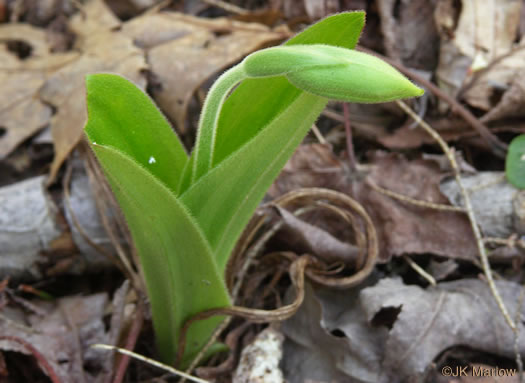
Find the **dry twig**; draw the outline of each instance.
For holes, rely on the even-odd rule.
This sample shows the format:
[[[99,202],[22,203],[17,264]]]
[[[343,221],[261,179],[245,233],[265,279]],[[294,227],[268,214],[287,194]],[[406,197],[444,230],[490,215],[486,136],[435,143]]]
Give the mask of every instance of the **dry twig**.
[[[202,1],[208,4],[222,9],[233,14],[241,15],[245,15],[249,13],[248,12],[247,10],[233,4],[220,0],[204,0]]]
[[[428,273],[407,255],[402,256],[406,262],[422,277],[430,283],[430,285],[435,286],[437,285],[436,281],[433,276]]]
[[[210,383],[209,381],[187,374],[172,367],[168,365],[163,364],[154,360],[128,350],[120,348],[115,346],[103,344],[94,344],[90,346],[97,349],[116,351],[123,354],[134,358],[159,368],[168,372],[176,376],[180,376],[191,381],[198,383]]]
[[[386,195],[392,198],[417,206],[436,210],[449,211],[462,212],[466,212],[464,208],[456,206],[440,204],[416,199],[403,195],[381,187],[373,182],[369,180],[368,184],[371,188],[382,194]]]
[[[507,309],[495,284],[481,233],[474,213],[470,199],[461,179],[460,170],[453,153],[449,146],[433,128],[423,120],[407,105],[401,101],[396,101],[399,107],[407,113],[412,118],[439,144],[446,156],[453,170],[455,178],[462,196],[467,214],[475,237],[482,266],[485,275],[490,289],[502,314],[510,328],[515,332],[517,326],[511,318]]]
[[[506,153],[507,145],[504,143],[496,136],[478,119],[466,108],[453,98],[444,92],[438,87],[436,85],[410,70],[403,65],[389,58],[369,50],[365,48],[359,47],[358,50],[374,55],[389,63],[401,72],[418,83],[423,87],[442,99],[450,105],[452,110],[454,111],[473,127],[488,144],[494,154],[501,158],[504,158]],[[414,112],[413,114],[417,116]]]

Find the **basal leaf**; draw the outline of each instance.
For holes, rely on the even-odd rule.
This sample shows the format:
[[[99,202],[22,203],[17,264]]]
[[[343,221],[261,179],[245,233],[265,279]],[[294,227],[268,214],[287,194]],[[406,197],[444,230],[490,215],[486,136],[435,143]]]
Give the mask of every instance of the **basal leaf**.
[[[234,245],[266,191],[327,103],[328,97],[350,101],[380,102],[401,97],[418,96],[422,91],[392,68],[376,59],[345,49],[355,47],[364,23],[364,12],[338,14],[324,19],[287,42],[287,47],[271,48],[258,52],[221,76],[208,95],[199,125],[197,146],[189,160],[179,140],[148,97],[121,77],[110,75],[97,75],[89,77],[87,86],[89,118],[86,131],[92,146],[110,182],[127,220],[144,269],[158,343],[163,358],[170,363],[174,360],[180,328],[186,320],[200,311],[230,305],[222,275]],[[184,361],[200,350],[222,318],[215,318],[195,323],[189,331]],[[260,76],[279,77],[244,81],[224,103],[225,96],[243,79]]]
[[[206,309],[228,306],[230,302],[223,279],[219,274],[209,246],[196,222],[171,191],[140,165],[124,154],[110,147],[98,145],[91,145],[108,178],[125,216],[140,258],[145,277],[153,315],[153,319],[158,347],[163,360],[171,364],[175,361],[177,341],[181,327],[188,318]],[[188,360],[202,348],[222,318],[215,317],[193,324],[188,334],[184,360]]]
[[[129,81],[118,75],[106,74],[95,74],[87,76],[86,82],[88,113],[89,119],[85,129],[91,141],[101,145],[111,146],[124,153],[146,168],[170,189],[176,191],[188,157],[179,139],[167,121],[147,95]]]
[[[304,92],[255,137],[210,171],[181,195],[181,199],[196,218],[211,246],[220,270],[224,269],[231,251],[243,229],[250,219],[253,212],[271,184],[327,103],[327,99]]]
[[[228,256],[243,228],[271,183],[322,110],[314,107],[326,103],[326,99],[306,94],[291,84],[284,77],[245,80],[226,101],[221,112],[213,157],[213,169],[192,187],[187,177],[184,178],[180,192],[184,202],[196,217],[211,245],[221,269],[226,263]],[[364,12],[351,12],[331,16],[310,27],[290,40],[285,44],[324,44],[352,48],[356,45],[364,23]],[[255,137],[272,125],[273,129],[260,141],[255,141]],[[215,169],[225,158],[229,159],[228,165]],[[243,155],[236,156],[235,150],[242,150]],[[242,148],[248,142],[252,142],[249,147]]]

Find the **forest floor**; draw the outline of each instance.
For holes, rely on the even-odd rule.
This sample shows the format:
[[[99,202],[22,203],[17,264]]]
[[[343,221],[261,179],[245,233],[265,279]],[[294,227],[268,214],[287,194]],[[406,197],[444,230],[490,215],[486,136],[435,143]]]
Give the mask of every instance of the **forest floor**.
[[[219,74],[255,50],[282,43],[312,23],[339,11],[365,10],[367,20],[358,48],[381,56],[426,91],[423,97],[413,100],[370,105],[331,102],[273,184],[237,246],[228,270],[227,282],[236,281],[235,305],[255,309],[274,310],[296,301],[292,316],[283,321],[258,324],[236,317],[216,336],[230,348],[187,372],[203,382],[394,382],[519,382],[523,375],[521,357],[525,355],[524,321],[525,194],[506,181],[505,157],[508,144],[525,129],[525,1],[411,0],[179,0],[0,0],[0,382],[178,382],[178,375],[116,352],[92,347],[93,343],[124,347],[156,361],[157,357],[148,304],[130,235],[82,133],[86,121],[85,74],[107,72],[123,75],[148,93],[173,126],[190,152],[195,138],[199,115],[207,90]],[[307,253],[329,267],[324,276],[307,270],[304,285],[288,275],[294,260]]]

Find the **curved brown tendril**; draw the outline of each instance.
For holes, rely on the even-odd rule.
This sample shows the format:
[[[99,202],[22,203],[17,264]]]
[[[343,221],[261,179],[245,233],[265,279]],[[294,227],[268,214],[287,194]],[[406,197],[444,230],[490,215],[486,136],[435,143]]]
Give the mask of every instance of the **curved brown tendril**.
[[[243,318],[255,323],[265,323],[285,320],[292,316],[298,309],[302,303],[304,298],[304,276],[306,267],[316,260],[308,256],[301,256],[294,261],[290,266],[289,274],[296,292],[295,300],[291,304],[283,306],[274,310],[270,310],[252,309],[243,307],[235,306],[211,309],[198,313],[186,321],[181,331],[177,355],[177,364],[179,364],[184,353],[186,333],[193,322],[209,318],[216,315],[235,316]]]
[[[236,306],[211,309],[197,314],[186,321],[181,331],[179,342],[177,361],[180,362],[184,351],[186,333],[193,322],[218,315],[241,317],[255,323],[262,323],[280,321],[290,318],[298,309],[304,298],[304,274],[321,285],[337,288],[347,288],[358,284],[366,278],[374,268],[378,253],[377,235],[372,221],[362,206],[356,201],[345,194],[331,190],[319,188],[306,188],[292,191],[274,200],[271,204],[283,207],[301,204],[312,204],[322,208],[328,209],[340,216],[354,229],[356,242],[359,248],[363,250],[357,263],[359,271],[348,277],[335,276],[333,271],[328,271],[323,267],[321,262],[309,255],[297,256],[292,253],[280,253],[291,262],[289,273],[296,292],[296,298],[292,303],[274,310],[253,309]],[[243,236],[249,240],[241,240],[238,249],[242,249],[241,253],[236,251],[234,258],[239,256],[247,250],[249,242],[255,237],[255,233],[261,228],[266,218],[261,215],[256,215]],[[362,233],[357,222],[359,217],[364,224],[365,233]],[[234,267],[230,265],[230,279]]]

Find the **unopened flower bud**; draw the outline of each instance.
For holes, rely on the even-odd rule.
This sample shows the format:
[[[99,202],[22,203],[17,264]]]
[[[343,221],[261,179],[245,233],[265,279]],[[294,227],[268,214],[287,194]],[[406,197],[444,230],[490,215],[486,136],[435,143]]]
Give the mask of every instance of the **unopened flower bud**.
[[[371,103],[386,102],[396,99],[413,97],[422,95],[424,91],[416,86],[389,64],[374,56],[364,53],[349,49],[325,45],[293,45],[268,48],[254,53],[247,57],[243,62],[243,67],[247,76],[255,78],[259,77],[284,76],[294,85],[300,89],[327,98],[350,102]]]

